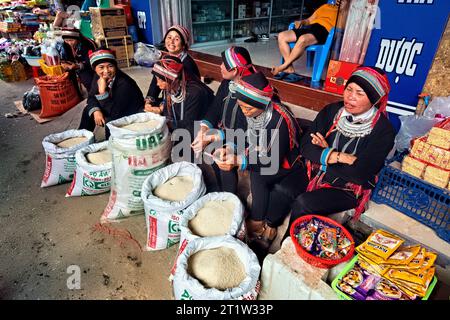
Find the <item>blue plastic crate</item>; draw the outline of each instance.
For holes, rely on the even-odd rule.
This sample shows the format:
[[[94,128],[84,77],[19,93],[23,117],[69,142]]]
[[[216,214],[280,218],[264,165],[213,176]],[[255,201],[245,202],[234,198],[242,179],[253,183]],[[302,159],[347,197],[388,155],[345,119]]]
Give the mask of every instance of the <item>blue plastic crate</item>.
[[[438,236],[450,243],[450,191],[430,184],[398,169],[392,166],[388,162],[379,174],[379,180],[372,194],[372,200],[377,203],[388,205],[397,210],[417,220],[435,230]],[[397,160],[401,162],[403,156],[398,156],[391,161]]]

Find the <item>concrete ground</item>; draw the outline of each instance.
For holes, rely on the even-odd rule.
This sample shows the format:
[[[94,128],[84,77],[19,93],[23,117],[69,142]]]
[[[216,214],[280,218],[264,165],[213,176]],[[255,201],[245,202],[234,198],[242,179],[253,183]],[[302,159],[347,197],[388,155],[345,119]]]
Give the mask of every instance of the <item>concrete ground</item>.
[[[168,278],[177,250],[177,245],[165,250],[153,252],[142,252],[139,246],[145,247],[146,227],[143,215],[127,219],[112,225],[110,230],[100,229],[98,223],[109,198],[109,193],[95,196],[65,198],[70,183],[41,189],[40,185],[45,166],[45,153],[41,144],[44,137],[50,134],[77,128],[83,107],[82,103],[49,123],[39,124],[29,115],[6,119],[5,114],[18,112],[13,101],[22,100],[23,93],[35,85],[32,79],[23,82],[11,83],[0,81],[0,150],[2,157],[0,172],[0,257],[0,299],[173,299],[172,288]],[[151,78],[150,69],[136,67],[126,70],[137,82],[143,93],[147,92]],[[68,289],[67,282],[78,266],[81,274],[81,289]],[[210,86],[216,91],[219,83],[213,82]],[[316,114],[312,112],[305,116],[311,118]]]
[[[33,87],[33,79],[18,83],[6,83],[0,80],[0,150],[2,157],[0,172],[0,299],[173,299],[172,288],[168,278],[177,250],[177,245],[162,251],[146,252],[140,249],[145,246],[146,227],[143,215],[123,220],[119,223],[103,226],[99,225],[100,217],[108,201],[109,193],[95,196],[66,198],[65,194],[70,184],[66,184],[45,188],[39,187],[45,166],[45,155],[41,142],[49,134],[77,128],[83,105],[74,108],[52,121],[44,124],[39,124],[28,115],[14,118],[5,118],[4,114],[17,112],[13,102],[22,99],[23,93]],[[147,92],[151,77],[149,69],[135,67],[125,71],[137,81],[143,93]],[[302,108],[293,108],[297,116],[312,120],[316,113]],[[68,283],[79,270],[80,276],[80,289],[71,289]],[[435,299],[449,299],[449,289],[447,284]],[[240,197],[245,199],[248,189],[243,182],[240,186]],[[210,86],[215,90],[219,83],[213,82]],[[275,241],[273,249],[280,244]],[[280,237],[285,230],[280,230]]]
[[[13,102],[21,99],[24,92],[32,87],[33,79],[25,82],[13,83],[0,82],[0,147],[2,158],[0,173],[0,257],[0,299],[172,299],[172,291],[168,276],[178,247],[156,252],[142,252],[139,247],[145,245],[146,229],[144,215],[111,225],[114,231],[95,228],[108,201],[109,194],[87,197],[64,198],[70,183],[41,189],[40,185],[45,166],[45,155],[41,142],[49,134],[78,127],[82,107],[75,108],[53,121],[41,125],[28,116],[7,119],[3,114],[17,112]],[[147,90],[151,77],[148,69],[135,68],[129,71],[139,84],[143,92]],[[79,266],[81,275],[81,289],[69,290],[66,281],[74,272],[71,265]],[[131,233],[131,238],[125,234],[125,229]]]

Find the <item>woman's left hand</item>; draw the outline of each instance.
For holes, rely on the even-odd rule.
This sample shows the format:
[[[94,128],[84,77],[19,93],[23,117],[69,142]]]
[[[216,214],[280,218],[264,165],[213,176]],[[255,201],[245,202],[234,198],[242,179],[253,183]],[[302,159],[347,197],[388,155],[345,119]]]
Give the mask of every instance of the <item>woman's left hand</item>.
[[[328,143],[324,137],[323,137],[321,133],[317,132],[315,134],[313,133],[310,134],[312,138],[312,144],[319,146],[323,148],[327,148],[329,147]]]
[[[221,170],[226,171],[231,171],[234,167],[239,166],[238,158],[235,154],[231,153],[226,147],[221,149],[214,152],[215,160],[215,162]]]

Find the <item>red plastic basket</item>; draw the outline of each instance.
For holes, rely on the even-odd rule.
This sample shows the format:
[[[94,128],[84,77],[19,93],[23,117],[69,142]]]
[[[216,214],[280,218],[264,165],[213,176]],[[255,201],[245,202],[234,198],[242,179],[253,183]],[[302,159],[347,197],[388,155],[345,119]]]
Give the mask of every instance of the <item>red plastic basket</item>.
[[[350,259],[353,255],[354,251],[354,242],[353,238],[349,232],[341,225],[335,221],[329,218],[321,216],[313,215],[307,215],[299,218],[295,220],[290,229],[290,235],[299,256],[308,263],[316,267],[325,269],[330,268],[336,265],[346,261]],[[330,225],[341,228],[343,233],[352,243],[349,251],[343,258],[335,260],[321,258],[315,256],[311,254],[302,247],[298,242],[294,234],[296,226],[304,222],[310,221],[313,217],[324,222]]]

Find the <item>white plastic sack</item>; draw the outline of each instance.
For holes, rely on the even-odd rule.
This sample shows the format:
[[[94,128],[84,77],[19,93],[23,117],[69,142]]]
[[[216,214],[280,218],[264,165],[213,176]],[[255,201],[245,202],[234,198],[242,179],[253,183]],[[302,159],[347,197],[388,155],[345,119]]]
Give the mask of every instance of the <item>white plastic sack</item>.
[[[71,185],[66,194],[66,197],[77,196],[94,195],[107,192],[110,190],[111,184],[111,173],[112,161],[99,165],[90,163],[86,158],[86,154],[101,151],[108,148],[108,140],[100,143],[92,144],[79,150],[75,154],[76,164],[76,168]]]
[[[258,281],[261,269],[256,256],[248,246],[239,240],[228,235],[221,237],[215,237],[197,238],[189,242],[182,254],[179,257],[173,283],[174,297],[178,300],[229,300],[236,299],[255,300],[257,296],[259,286]],[[205,288],[197,279],[193,277],[187,272],[188,266],[188,259],[195,253],[201,250],[220,248],[218,247],[227,247],[233,249],[245,267],[246,277],[238,287],[233,288],[222,291],[214,288]]]
[[[42,142],[46,155],[46,166],[43,178],[42,177],[41,188],[64,183],[72,181],[75,169],[75,155],[76,151],[91,144],[94,140],[94,136],[93,133],[87,130],[69,130],[63,132],[49,135],[44,138]],[[86,137],[88,140],[78,145],[67,148],[58,147],[56,144],[70,138],[75,138],[78,137]]]
[[[236,237],[243,241],[245,235],[244,206],[238,197],[232,193],[224,192],[215,192],[207,194],[196,201],[184,211],[180,221],[180,234],[181,232],[179,250],[172,269],[170,279],[172,278],[175,273],[176,265],[176,261],[183,251],[189,242],[200,237],[197,235],[193,234],[189,227],[189,221],[195,217],[200,209],[204,207],[206,202],[218,200],[228,200],[234,202],[234,207],[233,216],[229,230],[226,234]],[[221,235],[215,235],[218,236],[224,236],[225,234]]]
[[[205,194],[206,190],[201,170],[195,164],[187,162],[177,162],[159,170],[150,175],[145,181],[142,187],[142,199],[144,204],[147,228],[147,237],[146,250],[158,250],[165,249],[179,242],[180,238],[180,231],[179,227],[180,217],[184,214],[184,210],[199,198]],[[193,180],[193,189],[183,201],[169,201],[161,199],[153,194],[154,189],[168,180],[177,176],[190,176]]]
[[[413,139],[424,135],[430,131],[433,126],[441,120],[436,118],[429,118],[424,116],[410,115],[405,116],[398,116],[401,122],[401,126],[399,131],[395,138],[395,144],[397,151],[401,152],[410,148],[410,144]]]
[[[109,148],[112,153],[112,169],[111,192],[108,204],[105,209],[101,218],[102,222],[123,218],[132,215],[144,213],[144,206],[141,196],[141,190],[144,180],[153,172],[165,166],[169,159],[171,150],[171,143],[169,131],[165,123],[165,117],[160,116],[152,113],[140,113],[121,118],[107,123],[111,133],[109,141]],[[137,132],[122,128],[120,127],[133,123],[146,122],[152,120],[156,120],[159,124],[154,128],[142,132]]]
[[[151,45],[145,45],[144,43],[140,42],[136,44],[136,50],[134,56],[136,63],[142,66],[148,67],[152,67],[156,61],[160,60],[162,55],[161,51],[160,51],[153,46]]]
[[[431,118],[433,118],[437,115],[443,115],[443,117],[450,117],[450,96],[446,97],[436,97],[432,99],[432,100],[424,112],[424,116]]]

